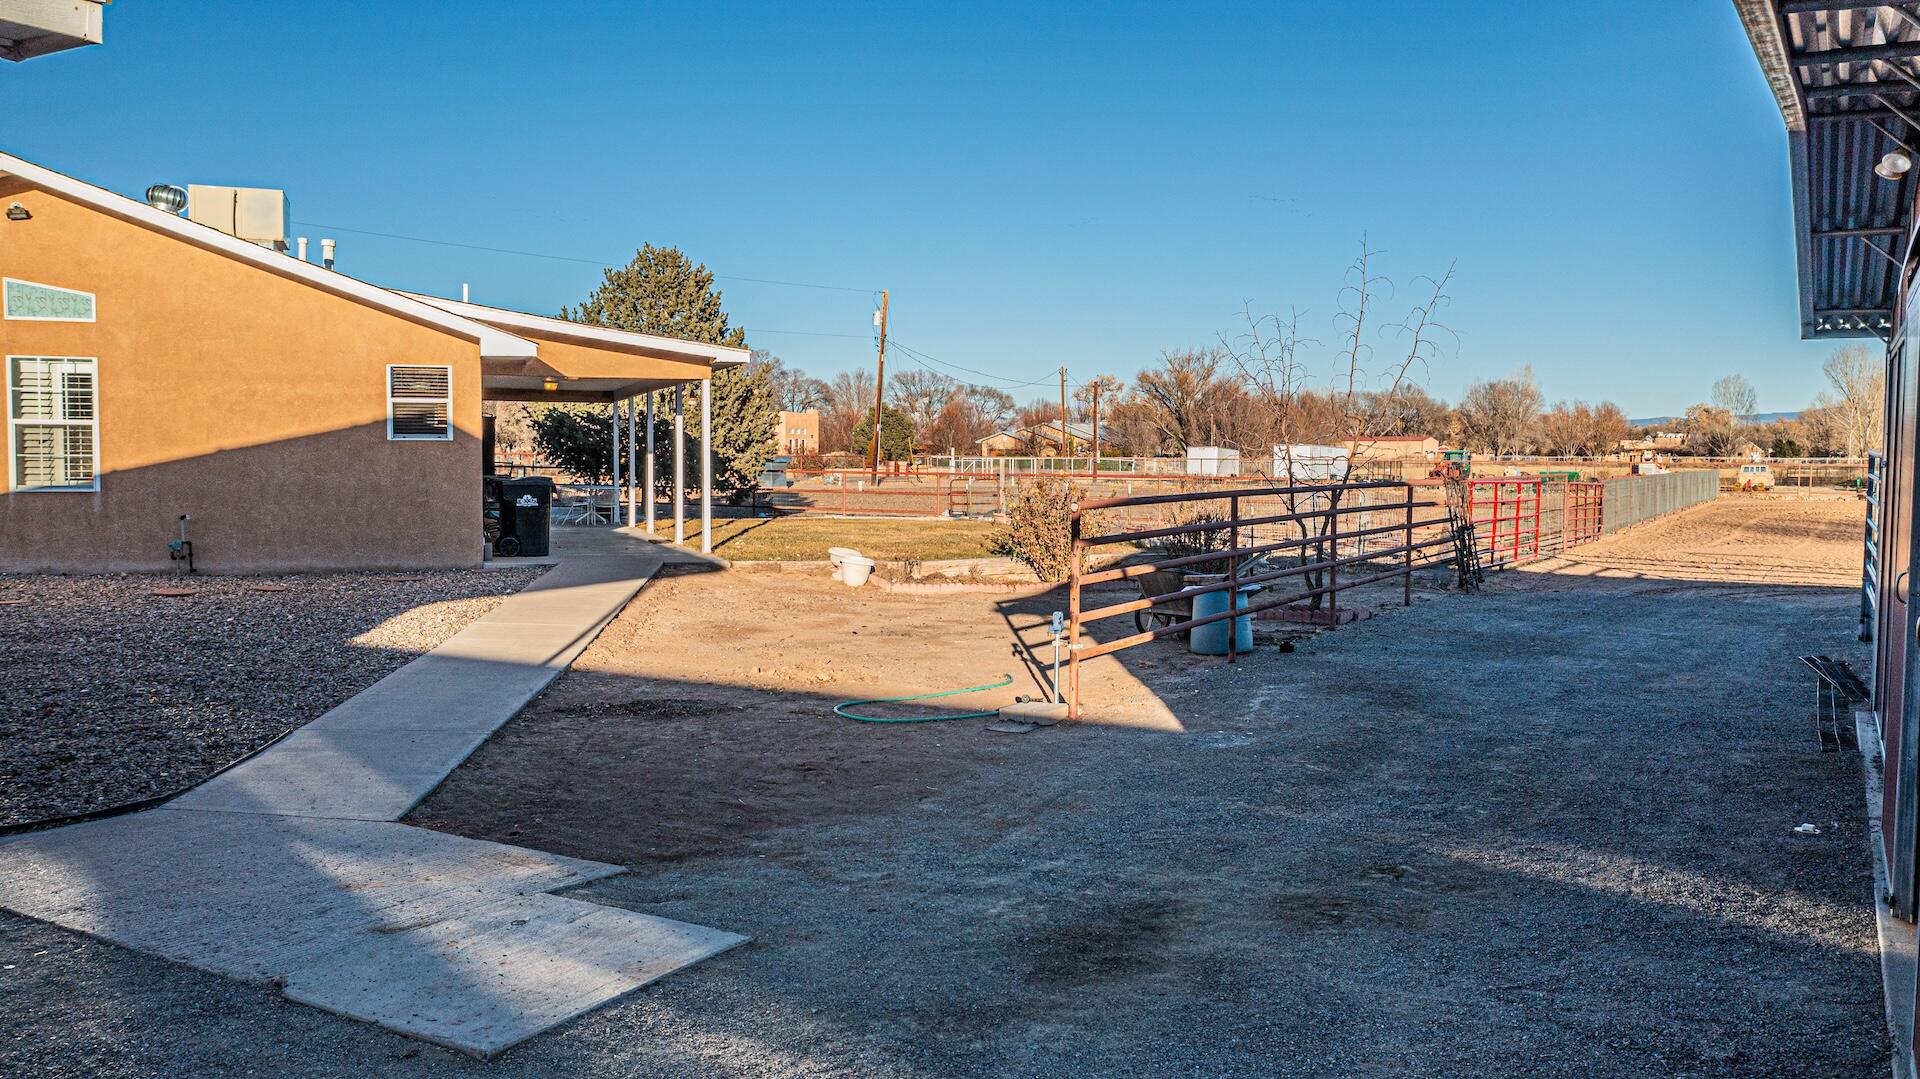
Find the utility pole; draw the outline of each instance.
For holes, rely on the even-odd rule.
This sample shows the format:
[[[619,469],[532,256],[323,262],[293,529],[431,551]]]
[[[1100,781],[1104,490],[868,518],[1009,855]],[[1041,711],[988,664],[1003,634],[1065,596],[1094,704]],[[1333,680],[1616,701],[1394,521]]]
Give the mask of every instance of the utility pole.
[[[882,406],[884,387],[884,365],[886,346],[888,307],[888,290],[882,290],[882,302],[878,317],[879,336],[873,425],[870,444],[870,482],[876,483],[882,432]]]
[[[1091,412],[1092,456],[1090,472],[1097,479],[1100,450],[1099,419],[1100,377],[1096,377],[1092,383]]]
[[[1068,415],[1067,408],[1067,391],[1066,386],[1067,368],[1063,365],[1059,370],[1060,378],[1061,436],[1061,456],[1070,456],[1071,452],[1070,438],[1067,426]]]

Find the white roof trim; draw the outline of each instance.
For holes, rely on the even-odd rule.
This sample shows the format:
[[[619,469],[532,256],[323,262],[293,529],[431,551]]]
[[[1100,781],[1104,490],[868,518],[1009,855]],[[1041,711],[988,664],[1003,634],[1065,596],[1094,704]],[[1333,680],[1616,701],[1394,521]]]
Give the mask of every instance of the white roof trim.
[[[746,364],[752,355],[749,349],[690,341],[666,336],[621,330],[420,294],[404,293],[408,297],[473,320],[574,338],[589,342],[628,345],[676,353],[704,361],[715,367],[728,367]]]
[[[429,304],[222,233],[216,229],[158,209],[0,151],[0,173],[12,174],[29,184],[153,230],[322,289],[477,341],[483,359],[534,359],[539,355],[536,343]]]

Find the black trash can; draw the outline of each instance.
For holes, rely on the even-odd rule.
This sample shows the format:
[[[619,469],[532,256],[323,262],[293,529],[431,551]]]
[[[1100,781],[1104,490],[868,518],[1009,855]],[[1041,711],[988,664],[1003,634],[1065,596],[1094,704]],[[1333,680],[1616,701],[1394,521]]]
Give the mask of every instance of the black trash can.
[[[502,556],[548,556],[550,548],[550,516],[555,484],[549,477],[529,476],[502,481],[502,536],[495,549]]]

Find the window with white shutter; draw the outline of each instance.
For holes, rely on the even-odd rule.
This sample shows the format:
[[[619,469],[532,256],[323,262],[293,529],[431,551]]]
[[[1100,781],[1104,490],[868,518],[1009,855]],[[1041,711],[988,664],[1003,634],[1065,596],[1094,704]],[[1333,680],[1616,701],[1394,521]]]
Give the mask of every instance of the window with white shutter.
[[[90,358],[9,356],[6,363],[11,486],[16,491],[98,491],[96,360]]]
[[[451,368],[447,366],[390,365],[388,369],[388,440],[429,440],[450,441],[452,437],[451,414]]]

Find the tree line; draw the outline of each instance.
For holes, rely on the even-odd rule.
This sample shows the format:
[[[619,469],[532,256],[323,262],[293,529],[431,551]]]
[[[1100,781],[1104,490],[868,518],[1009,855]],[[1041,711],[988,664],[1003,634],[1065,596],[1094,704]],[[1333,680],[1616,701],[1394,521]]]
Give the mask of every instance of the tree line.
[[[1438,399],[1422,386],[1434,363],[1452,356],[1458,341],[1443,320],[1454,271],[1413,279],[1413,302],[1394,313],[1385,309],[1396,288],[1376,267],[1378,255],[1363,242],[1342,282],[1324,342],[1312,336],[1306,315],[1241,312],[1239,329],[1198,347],[1165,351],[1128,381],[1109,374],[1069,382],[1064,419],[1092,427],[1097,400],[1100,450],[1109,455],[1180,455],[1193,446],[1225,446],[1263,458],[1275,446],[1347,444],[1398,436],[1428,437],[1482,454],[1603,455],[1631,434],[1626,414],[1613,402],[1547,401],[1531,367],[1471,384],[1454,403]],[[750,491],[776,450],[777,411],[819,410],[822,451],[866,455],[873,430],[874,375],[863,368],[817,379],[758,349],[745,367],[719,370],[712,379],[716,493],[732,498]],[[1823,369],[1830,387],[1796,418],[1761,422],[1754,416],[1755,392],[1743,376],[1729,374],[1673,424],[1689,436],[1684,451],[1726,456],[1747,439],[1778,456],[1859,455],[1881,447],[1882,366],[1867,348],[1850,345],[1835,352]],[[923,366],[888,377],[881,421],[883,457],[894,460],[916,453],[973,453],[987,436],[1054,424],[1063,418],[1060,394],[1049,383],[1022,402],[1010,391],[1021,387],[966,381]],[[675,248],[644,245],[628,265],[612,269],[579,307],[562,309],[561,318],[744,348],[747,334],[730,323],[712,272]],[[504,406],[496,418],[503,448],[534,448],[543,460],[579,478],[607,478],[611,420],[604,406]],[[669,391],[655,394],[656,441],[671,439]],[[1050,448],[1034,440],[1029,453]]]

